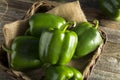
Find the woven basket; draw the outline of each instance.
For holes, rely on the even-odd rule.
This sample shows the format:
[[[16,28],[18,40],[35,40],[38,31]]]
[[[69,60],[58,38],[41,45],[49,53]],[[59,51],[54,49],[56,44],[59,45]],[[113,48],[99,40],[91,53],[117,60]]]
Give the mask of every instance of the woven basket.
[[[20,20],[4,25],[7,26],[11,26],[16,25],[17,27],[16,31],[15,32],[19,33],[15,35],[13,35],[13,39],[17,36],[22,35],[28,27],[28,19],[33,15],[36,13],[42,12],[43,13],[48,11],[54,8],[59,5],[64,4],[62,3],[55,2],[49,1],[39,1],[35,2],[32,6],[27,12],[25,15],[22,20]],[[106,35],[103,31],[99,29],[100,32],[102,36],[104,41],[95,51],[88,55],[78,60],[72,60],[69,64],[69,65],[74,67],[80,70],[80,72],[82,72],[84,79],[84,80],[88,79],[87,78],[90,74],[96,62],[99,57],[99,55],[100,55],[104,45],[106,41]],[[18,71],[12,70],[9,66],[9,55],[0,48],[0,57],[2,65],[1,66],[3,67],[1,67],[4,71],[11,76],[12,76],[13,80],[40,80],[40,78],[44,75],[44,71],[41,69],[40,69],[29,71],[25,73]],[[24,25],[24,26],[24,30],[22,29],[23,27],[19,27],[21,26],[23,25]],[[11,39],[10,42],[7,43],[13,42],[12,41]],[[5,30],[6,32],[8,31],[6,30]],[[9,43],[9,45],[8,48],[10,45]],[[20,29],[20,33],[19,31]],[[3,57],[4,56],[6,57]],[[4,64],[5,63],[7,64]]]

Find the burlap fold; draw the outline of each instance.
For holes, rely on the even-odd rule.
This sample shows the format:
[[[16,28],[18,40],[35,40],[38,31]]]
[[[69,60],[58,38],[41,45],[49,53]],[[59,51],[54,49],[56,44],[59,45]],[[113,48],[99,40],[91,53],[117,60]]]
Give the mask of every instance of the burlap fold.
[[[78,23],[83,22],[87,22],[86,16],[85,15],[82,9],[81,9],[79,1],[74,1],[76,2],[72,2],[58,6],[51,10],[46,13],[49,13],[64,17],[66,20],[70,21],[74,21]]]
[[[19,20],[5,25],[3,29],[4,36],[5,38],[5,42],[7,47],[10,48],[11,43],[14,38],[19,35],[22,35],[29,26],[28,23],[28,19],[25,18],[31,18],[29,17],[35,14],[35,13],[42,12],[46,11],[48,13],[54,14],[65,18],[67,21],[74,21],[78,23],[82,22],[86,22],[87,20],[80,6],[80,5],[79,1],[69,2],[70,3],[59,4],[59,6],[56,6],[57,3],[53,3],[53,4],[49,2],[51,4],[49,4],[45,2],[41,1],[42,2],[38,2],[34,4],[33,5],[31,9],[30,7],[30,11],[29,9],[24,20]],[[49,8],[50,7],[52,8]],[[40,9],[41,8],[43,9]],[[44,11],[43,10],[44,8]],[[39,11],[40,10],[42,11]]]

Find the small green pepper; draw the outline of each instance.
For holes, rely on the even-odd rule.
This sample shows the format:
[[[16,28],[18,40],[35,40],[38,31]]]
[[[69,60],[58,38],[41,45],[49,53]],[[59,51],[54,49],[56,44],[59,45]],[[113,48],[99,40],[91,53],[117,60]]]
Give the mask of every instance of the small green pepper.
[[[20,37],[16,37],[13,42],[11,46],[11,52],[10,57],[11,55],[10,59],[11,57],[10,63],[12,68],[16,70],[28,70],[40,67],[41,65],[41,61],[40,61],[38,56],[40,55],[38,53],[39,49],[38,51],[39,47],[38,49],[39,45],[39,39],[36,38],[31,36],[18,36]]]
[[[99,0],[99,4],[100,8],[104,15],[111,19],[118,21],[120,21],[120,0]]]
[[[83,80],[82,74],[76,69],[72,67],[68,66],[51,66],[47,68],[45,72],[45,78],[42,80]]]
[[[68,63],[71,59],[73,55],[77,45],[78,39],[77,34],[75,32],[71,31],[69,31],[65,29],[62,31],[58,29],[54,29],[56,30],[46,31],[41,34],[39,46],[39,56],[42,62],[46,63],[55,64],[63,65]]]
[[[30,26],[30,33],[34,36],[35,36],[39,37],[41,34],[41,32],[49,28],[54,28],[63,29],[65,24],[66,24],[66,23],[65,19],[59,16],[53,15],[54,14],[44,13],[39,13],[34,15],[30,18],[29,22]]]
[[[72,30],[75,31],[77,33],[78,37],[78,42],[76,50],[74,56],[74,58],[79,58],[84,56],[90,53],[96,49],[102,42],[102,38],[98,30],[97,29],[98,25],[98,21],[96,20],[94,21],[95,25],[96,26],[92,26],[89,22],[84,22],[77,24],[77,26]]]

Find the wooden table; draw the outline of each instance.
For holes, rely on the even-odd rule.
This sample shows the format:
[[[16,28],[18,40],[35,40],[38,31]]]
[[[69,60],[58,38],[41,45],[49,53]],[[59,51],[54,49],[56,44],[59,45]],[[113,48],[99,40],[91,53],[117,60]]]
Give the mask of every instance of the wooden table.
[[[83,8],[84,12],[86,15],[88,20],[90,20],[90,21],[96,18],[97,19],[99,19],[101,27],[106,33],[107,35],[107,42],[100,56],[91,72],[91,73],[88,78],[88,80],[120,80],[120,22],[111,21],[111,20],[103,18],[104,17],[98,17],[101,16],[101,12],[100,12],[97,4],[97,0],[80,0],[82,8]],[[17,20],[22,18],[26,12],[31,6],[35,1],[36,0],[7,0],[8,4],[8,9],[4,17],[3,14],[5,11],[6,4],[2,3],[3,1],[4,0],[0,0],[0,16],[3,16],[3,17],[0,17],[0,44],[2,44],[4,40],[4,38],[2,32],[2,28],[4,24]],[[2,71],[2,69],[0,69],[0,80],[16,80],[12,78],[7,74]],[[82,4],[86,4],[84,5],[82,5]],[[89,5],[89,10],[88,8]],[[88,13],[90,14],[87,14]]]

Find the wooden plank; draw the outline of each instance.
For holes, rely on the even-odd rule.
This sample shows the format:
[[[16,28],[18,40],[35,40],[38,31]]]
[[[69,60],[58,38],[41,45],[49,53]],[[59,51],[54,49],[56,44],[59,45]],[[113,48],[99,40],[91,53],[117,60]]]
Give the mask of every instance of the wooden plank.
[[[96,64],[92,70],[90,76],[89,75],[88,80],[120,80],[120,34],[120,23],[118,22],[113,21],[103,18],[105,17],[99,17],[101,16],[101,12],[99,10],[97,2],[99,0],[80,0],[81,5],[88,19],[91,21],[94,19],[96,19],[100,20],[100,25],[104,26],[106,26],[102,28],[107,34],[108,40],[107,38],[107,43],[102,52],[101,55],[98,60]],[[9,8],[7,13],[2,19],[2,21],[0,21],[0,43],[1,45],[4,40],[2,32],[2,27],[3,25],[12,21],[14,21],[18,19],[21,19],[24,15],[27,10],[32,4],[36,0],[8,0],[9,4]],[[0,79],[5,80],[14,80],[14,78],[11,78],[9,74],[4,73],[4,71],[0,69]],[[0,17],[4,11],[3,7],[5,7],[5,4],[0,7]]]
[[[101,55],[100,58],[97,63],[95,68],[96,70],[102,70],[107,72],[116,73],[116,74],[120,74],[120,67],[119,66],[120,66],[120,61],[119,60],[120,60],[120,55],[119,55],[120,53],[119,54],[115,54],[115,55]],[[120,48],[120,46],[119,47]],[[120,79],[120,78],[118,80]],[[104,54],[105,54],[105,53]],[[108,54],[108,53],[107,53]],[[114,54],[114,53],[113,54]],[[119,55],[119,56],[118,56]]]
[[[0,64],[0,80],[25,80],[23,78],[19,76],[18,78],[12,71],[9,70],[8,72],[8,69],[3,66]]]
[[[7,13],[3,16],[5,17],[2,17],[6,10],[6,6],[7,6],[4,2],[3,4],[3,0],[0,0],[0,46],[4,40],[4,38],[2,32],[2,28],[4,24],[14,21],[20,19],[24,16],[26,12],[31,6],[35,1],[36,0],[7,0],[8,4],[8,8]]]
[[[120,34],[119,36],[120,32],[120,23],[118,22],[107,19],[103,18],[105,17],[100,17],[101,15],[101,11],[100,13],[99,9],[97,10],[91,7],[88,8],[90,9],[86,8],[84,10],[85,12],[89,21],[93,21],[94,19],[98,19],[100,21],[100,25],[105,27],[101,27],[103,31],[105,31],[107,34],[107,43],[105,47],[104,48],[103,53],[102,51],[101,55],[93,69],[89,77],[88,76],[88,80],[120,80]],[[87,14],[88,13],[90,14]]]
[[[101,55],[98,61],[97,62],[97,63],[91,73],[88,79],[89,80],[120,80],[120,56],[119,54],[119,58],[114,56],[108,55]],[[119,47],[120,49],[120,46]]]
[[[22,18],[26,12],[31,6],[35,1],[36,0],[30,0],[32,1],[28,0],[7,0],[9,7],[8,5],[8,10],[6,14],[5,13],[4,18],[3,16],[1,20],[1,17],[5,11],[6,7],[6,4],[2,3],[3,1],[4,0],[0,0],[0,45],[4,42],[4,38],[2,32],[2,28],[4,24],[17,20]],[[12,74],[6,70],[5,70],[0,67],[0,80],[23,80],[21,79],[16,79],[16,77],[12,76]]]
[[[120,74],[120,44],[116,43],[107,42],[107,43],[98,61],[96,65],[95,69],[100,69],[106,71],[113,72],[111,73],[116,73]]]
[[[8,8],[7,12],[3,18],[2,19],[2,20],[7,21],[13,21],[19,19],[20,19],[25,15],[26,11],[30,8],[33,3],[28,3],[24,1],[25,2],[14,0],[9,0],[8,3]],[[6,5],[4,5],[0,7],[0,15],[4,15],[2,14],[6,11],[5,10]]]
[[[98,60],[91,73],[89,77],[88,76],[88,80],[120,80],[120,37],[119,33],[120,35],[120,30],[116,30],[108,28],[102,28],[107,34],[108,37],[107,42],[101,54],[101,55]]]
[[[9,8],[6,14],[2,19],[2,20],[7,21],[14,21],[22,18],[23,16],[24,14],[25,16],[26,11],[14,8]]]
[[[101,28],[107,33],[107,43],[102,53],[101,54],[101,55],[96,64],[92,70],[91,74],[89,75],[88,80],[120,80],[120,34],[119,36],[120,32],[120,23],[115,21],[110,20],[103,17],[98,17],[101,16],[101,12],[98,10],[92,8],[88,9],[88,7],[85,12],[87,13],[91,13],[86,15],[88,16],[87,18],[92,21],[92,20],[97,19],[100,21],[100,25],[105,27]]]
[[[113,29],[109,27],[101,27],[102,30],[106,32],[107,36],[107,41],[109,41],[115,43],[120,43],[120,31],[118,26],[115,30],[115,28]]]
[[[106,71],[102,70],[94,69],[92,74],[91,75],[88,79],[89,80],[120,80],[120,74],[118,74]]]
[[[28,0],[12,0],[8,0],[9,6],[13,8],[20,9],[25,11],[29,9],[27,8],[30,8],[33,3],[33,2],[36,0],[32,1],[29,0],[29,3]]]
[[[108,27],[112,29],[117,29],[118,30],[119,29],[120,31],[120,22],[114,21],[107,19],[101,19],[100,23],[102,27],[103,26]]]

